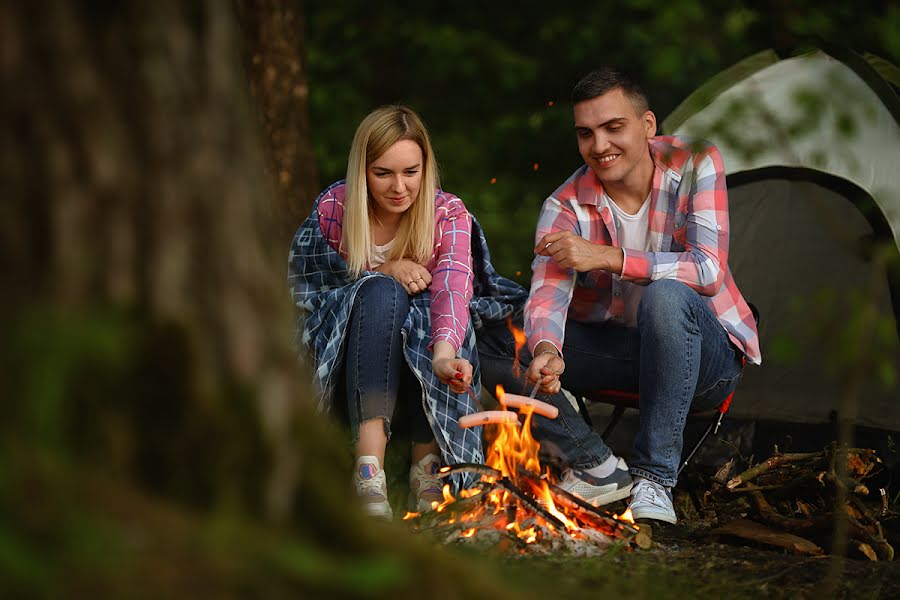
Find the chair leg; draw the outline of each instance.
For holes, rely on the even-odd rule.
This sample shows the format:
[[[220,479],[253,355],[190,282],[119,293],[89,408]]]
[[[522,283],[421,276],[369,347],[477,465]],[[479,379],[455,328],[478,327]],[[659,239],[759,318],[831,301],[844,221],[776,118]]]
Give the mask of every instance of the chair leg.
[[[601,438],[605,441],[607,441],[608,436],[619,422],[625,411],[625,407],[620,405],[616,405],[614,409],[609,422],[602,434],[601,433]]]
[[[711,433],[714,435],[717,434],[725,413],[721,412],[717,412],[715,416],[703,434],[699,438],[690,451],[678,470],[676,478],[680,476],[681,473]]]

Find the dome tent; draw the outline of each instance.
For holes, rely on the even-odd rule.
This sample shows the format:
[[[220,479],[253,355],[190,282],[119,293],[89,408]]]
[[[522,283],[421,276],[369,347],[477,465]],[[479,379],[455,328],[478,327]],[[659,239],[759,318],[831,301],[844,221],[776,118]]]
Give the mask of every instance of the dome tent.
[[[662,124],[663,132],[710,140],[722,151],[729,190],[731,237],[729,262],[742,294],[759,308],[763,366],[747,368],[730,412],[739,417],[821,424],[832,419],[845,388],[830,357],[850,354],[847,344],[870,344],[885,374],[893,372],[896,381],[868,372],[855,420],[858,425],[900,431],[900,338],[900,277],[896,274],[900,232],[900,70],[883,59],[846,52],[817,50],[782,60],[772,50],[759,53],[718,74],[694,92]],[[875,299],[881,326],[871,343],[854,336],[848,320],[865,297]],[[885,243],[892,265],[887,270],[874,261],[872,248]],[[813,328],[830,329],[833,335],[818,337],[810,332]]]

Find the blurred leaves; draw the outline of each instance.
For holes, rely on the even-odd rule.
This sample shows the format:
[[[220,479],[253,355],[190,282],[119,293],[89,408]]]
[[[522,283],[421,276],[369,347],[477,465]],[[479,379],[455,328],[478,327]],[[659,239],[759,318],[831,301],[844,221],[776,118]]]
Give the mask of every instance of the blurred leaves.
[[[380,103],[405,102],[421,113],[429,127],[442,169],[443,188],[460,196],[484,225],[497,268],[506,275],[522,270],[529,278],[534,226],[543,200],[581,164],[572,132],[569,92],[579,77],[603,63],[623,66],[642,78],[660,122],[686,96],[719,71],[760,50],[773,47],[784,56],[824,41],[900,60],[900,11],[889,2],[868,3],[866,8],[801,0],[787,7],[772,0],[751,4],[742,2],[679,0],[662,5],[644,0],[593,3],[587,11],[583,2],[560,0],[550,5],[529,1],[511,6],[454,1],[431,5],[407,1],[378,6],[320,0],[305,3],[308,16],[307,44],[313,136],[324,185],[344,176],[349,145],[358,121]],[[832,125],[845,134],[854,131],[854,120],[841,113]],[[816,111],[787,124],[788,128],[815,127]],[[715,130],[717,135],[746,136],[748,130],[734,127],[731,133]],[[748,142],[753,148],[771,141],[771,137]]]

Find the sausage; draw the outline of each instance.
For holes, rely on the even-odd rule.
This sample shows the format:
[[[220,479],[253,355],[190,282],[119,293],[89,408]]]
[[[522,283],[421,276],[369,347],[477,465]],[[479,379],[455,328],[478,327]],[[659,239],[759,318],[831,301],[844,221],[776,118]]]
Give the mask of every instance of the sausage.
[[[478,412],[462,416],[459,420],[460,429],[489,424],[518,424],[518,414],[511,411],[499,410],[501,411],[486,411]]]
[[[558,415],[558,408],[548,403],[528,397],[509,393],[502,395],[501,403],[507,406],[520,409],[527,406],[532,407],[534,412],[551,419],[555,419]]]

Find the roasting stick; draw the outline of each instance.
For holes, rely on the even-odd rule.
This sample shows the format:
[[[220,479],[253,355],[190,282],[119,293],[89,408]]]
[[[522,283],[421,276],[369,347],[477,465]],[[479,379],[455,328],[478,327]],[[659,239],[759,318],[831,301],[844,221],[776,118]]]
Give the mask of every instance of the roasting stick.
[[[465,390],[473,402],[473,404],[477,411],[483,411],[483,406],[479,398],[473,392],[470,385],[468,385]],[[463,378],[463,374],[460,372],[456,372],[455,379],[460,380]]]

